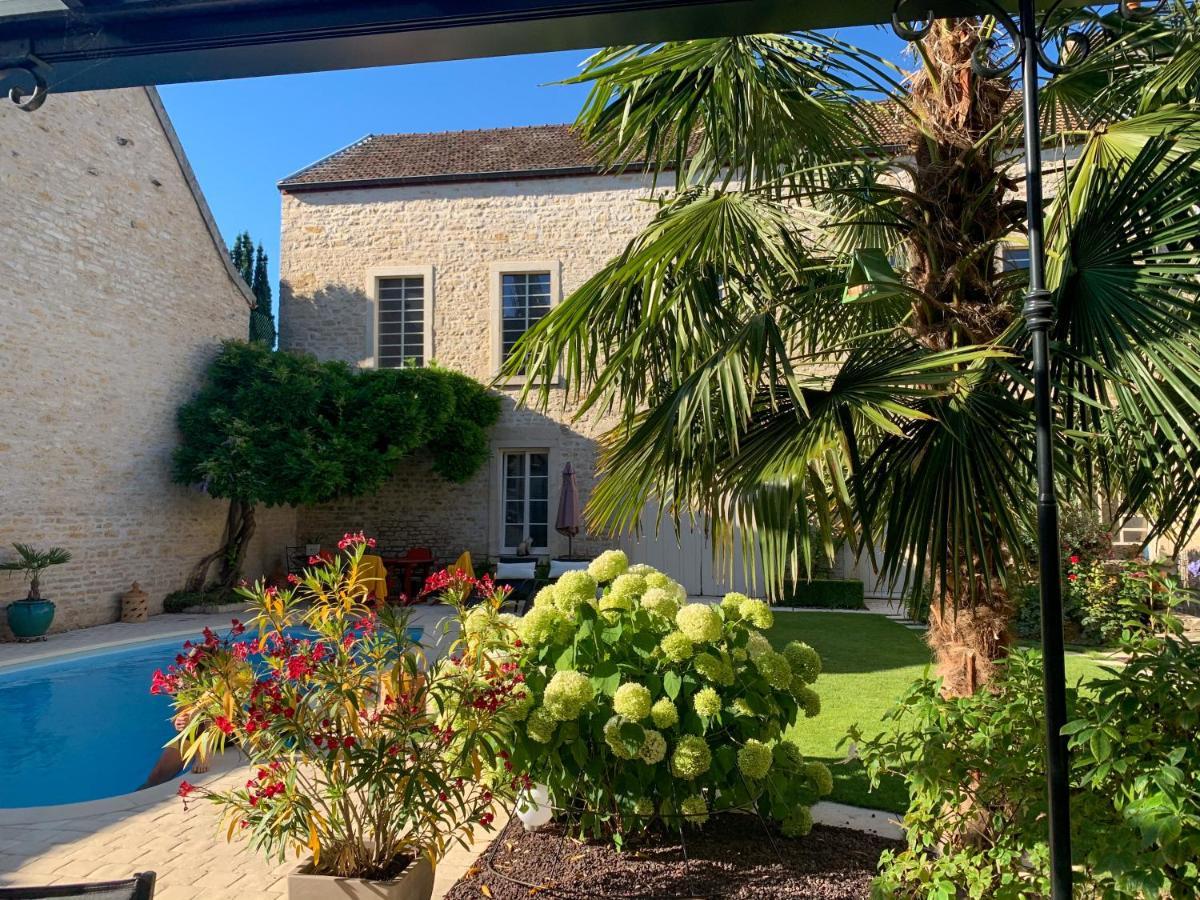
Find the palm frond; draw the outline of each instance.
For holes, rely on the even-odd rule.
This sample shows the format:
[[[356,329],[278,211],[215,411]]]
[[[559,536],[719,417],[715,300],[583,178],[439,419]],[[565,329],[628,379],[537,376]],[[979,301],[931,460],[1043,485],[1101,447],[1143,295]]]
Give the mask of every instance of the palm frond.
[[[1052,221],[1048,275],[1055,289],[1058,317],[1053,336],[1061,347],[1056,372],[1065,427],[1099,435],[1095,459],[1084,453],[1078,464],[1092,468],[1100,466],[1117,474],[1125,511],[1157,505],[1156,534],[1185,525],[1200,504],[1200,378],[1200,280],[1197,275],[1200,246],[1200,153],[1180,153],[1172,141],[1160,138],[1148,141],[1133,159],[1088,174],[1087,203]]]
[[[779,174],[852,156],[875,144],[873,123],[860,92],[865,88],[895,90],[899,81],[883,82],[889,63],[869,54],[850,54],[836,40],[818,34],[756,35],[612,48],[599,52],[585,63],[584,71],[570,82],[592,84],[592,90],[575,124],[608,164],[616,167],[645,162],[657,173],[674,171],[677,188],[736,179],[751,187],[778,180]]]

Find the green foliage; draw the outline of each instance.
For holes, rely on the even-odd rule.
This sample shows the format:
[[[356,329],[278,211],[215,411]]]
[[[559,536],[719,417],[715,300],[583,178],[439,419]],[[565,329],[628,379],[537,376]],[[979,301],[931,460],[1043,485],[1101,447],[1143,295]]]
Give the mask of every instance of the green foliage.
[[[16,542],[12,545],[18,557],[14,560],[0,563],[0,571],[21,572],[29,583],[28,600],[40,600],[40,576],[47,568],[69,562],[71,558],[70,552],[60,547],[52,547],[46,550],[39,550],[28,544]]]
[[[854,579],[814,579],[795,583],[785,596],[783,603],[789,605],[830,609],[860,610],[865,609],[863,581]]]
[[[251,311],[249,323],[249,341],[262,343],[269,347],[274,347],[276,336],[275,322],[271,307],[272,295],[267,256],[261,244],[255,247],[247,230],[237,236],[230,250],[231,262],[255,298],[255,304]]]
[[[593,56],[577,80],[593,87],[576,127],[610,164],[648,160],[674,180],[647,226],[611,261],[525,334],[506,364],[506,374],[526,378],[525,400],[548,405],[559,371],[583,407],[617,414],[587,515],[598,526],[619,529],[637,521],[649,500],[677,520],[698,513],[710,522],[717,551],[760,555],[769,595],[813,569],[840,539],[878,547],[884,576],[938,585],[937,602],[986,602],[1032,562],[1025,539],[1034,517],[1033,429],[1026,333],[1017,319],[1026,276],[995,265],[998,244],[1027,229],[1025,205],[1012,199],[1010,184],[1020,178],[1022,124],[1008,84],[971,74],[970,52],[991,39],[993,20],[964,18],[936,23],[907,82],[886,61],[818,34],[737,37],[610,48]],[[1159,533],[1190,527],[1200,506],[1200,432],[1193,409],[1200,392],[1200,286],[1194,249],[1200,242],[1200,103],[1195,94],[1197,19],[1177,9],[1168,29],[1159,22],[1120,25],[1079,72],[1048,78],[1044,139],[1079,146],[1063,163],[1062,187],[1047,208],[1047,280],[1055,305],[1055,423],[1062,441],[1053,463],[1064,498],[1091,501],[1100,493],[1150,515]],[[879,143],[864,89],[886,100],[907,132],[905,183],[895,181],[896,148]]]
[[[556,807],[568,808],[581,836],[610,835],[617,843],[659,825],[674,830],[682,820],[699,825],[712,810],[757,806],[791,835],[806,833],[811,824],[807,807],[833,788],[825,765],[805,762],[798,748],[782,736],[803,715],[814,715],[820,703],[811,685],[820,671],[820,657],[798,641],[777,652],[760,630],[771,625],[770,607],[742,595],[729,594],[719,607],[686,603],[686,591],[666,576],[646,566],[629,567],[621,552],[609,552],[594,561],[587,572],[571,573],[537,595],[533,608],[515,625],[521,644],[518,657],[528,695],[511,739],[511,767],[547,788]],[[686,644],[686,652],[667,652],[672,643]]]
[[[887,773],[903,775],[912,798],[904,820],[908,847],[882,856],[877,897],[1039,898],[1049,894],[1041,656],[1029,650],[1012,653],[991,687],[968,698],[943,699],[938,683],[922,678],[887,716],[885,733],[871,738],[852,731],[860,757],[873,779]],[[1079,896],[1117,898],[1197,896],[1200,881],[1200,647],[1172,637],[1154,637],[1129,644],[1130,662],[1068,693],[1070,743],[1072,750],[1072,843]]]
[[[1145,634],[1155,623],[1153,612],[1169,611],[1185,599],[1171,564],[1150,563],[1142,559],[1107,559],[1072,553],[1065,559],[1063,587],[1063,611],[1068,639],[1076,643],[1113,646],[1131,637]],[[1013,587],[1016,631],[1024,638],[1040,636],[1040,605],[1037,583],[1030,581]]]
[[[465,375],[435,368],[354,370],[342,362],[320,362],[306,355],[271,351],[260,343],[227,342],[209,367],[205,382],[197,396],[180,408],[178,419],[182,440],[174,455],[174,478],[181,484],[201,483],[210,496],[267,505],[315,503],[373,492],[391,475],[400,459],[421,450],[433,454],[435,471],[448,479],[462,481],[474,473],[486,458],[486,431],[499,417],[499,400]]]
[[[165,613],[180,613],[201,606],[217,606],[242,602],[242,598],[234,591],[223,589],[204,591],[190,591],[184,590],[174,591],[164,596],[163,607]]]
[[[1074,720],[1066,725],[1078,793],[1076,806],[1082,828],[1080,854],[1087,870],[1106,896],[1153,897],[1200,897],[1200,645],[1168,636],[1139,642],[1125,665],[1114,670],[1111,677],[1093,683]]]

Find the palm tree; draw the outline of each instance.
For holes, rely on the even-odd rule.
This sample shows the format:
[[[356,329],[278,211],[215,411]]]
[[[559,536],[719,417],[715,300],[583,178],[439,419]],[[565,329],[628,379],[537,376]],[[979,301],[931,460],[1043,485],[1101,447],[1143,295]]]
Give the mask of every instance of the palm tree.
[[[592,524],[614,530],[631,527],[653,499],[670,519],[706,516],[722,551],[761,562],[770,593],[805,575],[841,538],[876,558],[884,576],[917,591],[933,587],[944,615],[932,638],[946,662],[960,643],[982,668],[1002,649],[1007,585],[1032,562],[1025,547],[1035,510],[1032,403],[1020,306],[1027,279],[997,263],[998,251],[1026,230],[1025,202],[1018,193],[1022,128],[996,19],[960,19],[937,22],[917,47],[915,71],[906,75],[879,58],[820,34],[763,35],[606,49],[589,59],[577,80],[593,85],[576,127],[613,169],[648,160],[660,183],[658,214],[628,247],[524,336],[506,371],[527,376],[523,401],[546,405],[559,364],[581,413],[604,408],[619,418],[604,444],[601,481],[587,507]],[[1200,268],[1200,102],[1200,32],[1189,9],[1181,7],[1166,25],[1072,11],[1072,26],[1090,36],[1091,56],[1043,86],[1046,168],[1058,188],[1047,210],[1048,278],[1059,314],[1053,331],[1058,427],[1066,442],[1057,457],[1057,479],[1067,499],[1115,498],[1114,516],[1152,512],[1157,533],[1186,533],[1200,507]],[[888,143],[892,120],[904,127],[903,148]],[[1078,40],[1062,45],[1060,63],[1078,54]],[[974,55],[994,77],[972,71]],[[973,690],[974,675],[951,687]]]

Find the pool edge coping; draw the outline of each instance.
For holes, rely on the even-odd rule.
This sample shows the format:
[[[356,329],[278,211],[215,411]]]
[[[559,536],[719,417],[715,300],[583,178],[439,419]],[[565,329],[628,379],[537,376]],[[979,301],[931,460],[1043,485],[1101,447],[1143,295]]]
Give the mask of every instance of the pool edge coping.
[[[214,762],[209,771],[201,775],[185,773],[159,785],[115,796],[74,803],[12,808],[0,808],[0,828],[50,824],[112,813],[133,813],[152,807],[177,794],[180,783],[187,779],[191,784],[201,785],[249,765],[248,760],[235,749],[230,749]]]
[[[180,627],[151,636],[134,636],[105,640],[87,647],[55,649],[11,661],[0,660],[0,674],[70,659],[78,659],[102,652],[117,649],[127,649],[140,645],[146,645],[174,640],[203,632],[203,626],[199,620],[189,627]]]

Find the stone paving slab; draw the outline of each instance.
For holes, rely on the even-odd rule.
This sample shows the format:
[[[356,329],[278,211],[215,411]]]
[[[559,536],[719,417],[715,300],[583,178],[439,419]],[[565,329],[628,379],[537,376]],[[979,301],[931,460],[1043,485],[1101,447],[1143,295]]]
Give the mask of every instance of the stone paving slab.
[[[224,898],[283,900],[287,895],[286,875],[298,864],[294,859],[281,863],[264,860],[240,842],[226,843],[215,809],[203,801],[190,803],[186,809],[176,795],[178,780],[133,795],[132,807],[114,812],[90,812],[91,804],[74,804],[72,813],[52,819],[40,817],[39,810],[0,810],[0,886],[47,885],[126,878],[139,871],[152,870],[157,873],[156,900],[220,900]],[[439,899],[465,873],[496,831],[479,833],[471,848],[455,847],[437,868],[434,898]],[[202,778],[190,776],[190,781],[225,790],[243,782],[249,772],[231,752],[214,765],[214,773]],[[498,816],[496,828],[502,828],[505,820]]]

